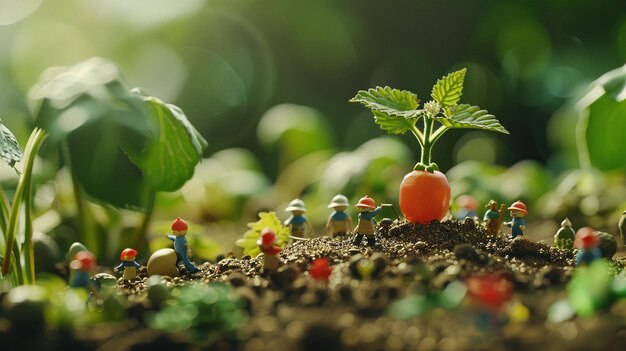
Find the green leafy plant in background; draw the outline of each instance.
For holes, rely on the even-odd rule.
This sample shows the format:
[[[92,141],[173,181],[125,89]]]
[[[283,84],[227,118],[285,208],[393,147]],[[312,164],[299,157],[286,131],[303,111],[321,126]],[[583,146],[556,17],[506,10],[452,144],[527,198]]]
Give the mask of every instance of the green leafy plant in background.
[[[372,110],[376,123],[384,130],[391,134],[403,134],[410,131],[415,137],[421,148],[421,156],[413,171],[406,175],[400,187],[399,205],[408,221],[426,224],[434,220],[441,220],[449,208],[450,189],[448,182],[431,158],[432,148],[436,142],[448,129],[477,129],[493,131],[509,134],[494,116],[476,106],[459,103],[462,93],[466,70],[465,68],[451,73],[437,81],[431,92],[432,100],[426,103],[422,109],[418,109],[420,101],[413,92],[385,87],[378,87],[359,92],[349,101],[360,103]],[[424,123],[421,129],[416,126],[420,120]]]
[[[261,212],[259,214],[260,220],[248,224],[249,230],[243,234],[243,238],[236,241],[236,245],[244,249],[244,254],[253,257],[255,257],[261,253],[257,240],[259,239],[261,231],[266,228],[272,229],[276,234],[277,238],[276,245],[283,247],[289,242],[290,229],[283,225],[274,212]]]
[[[9,203],[3,192],[0,192],[0,228],[3,233],[2,248],[4,255],[2,266],[2,277],[8,277],[11,285],[31,284],[35,282],[35,271],[32,218],[32,204],[33,200],[32,179],[34,163],[37,153],[48,135],[41,129],[35,128],[29,138],[24,153],[24,169],[20,176],[14,195],[13,201]],[[2,159],[8,161],[11,166],[18,161],[21,154],[21,149],[8,129],[2,125],[2,142],[0,146]]]
[[[158,312],[146,315],[147,323],[150,327],[171,332],[184,331],[190,333],[192,337],[199,341],[204,340],[210,341],[220,335],[231,338],[235,336],[235,332],[245,323],[245,315],[239,303],[232,295],[227,286],[221,283],[211,283],[207,286],[199,286],[193,285],[175,289],[172,293],[172,301]]]
[[[181,187],[191,176],[207,145],[206,141],[190,123],[181,109],[135,90],[129,91],[122,82],[119,70],[115,64],[102,58],[93,58],[68,68],[59,68],[47,71],[29,93],[36,106],[36,124],[48,130],[53,143],[60,146],[62,159],[70,168],[80,222],[79,237],[97,256],[103,256],[104,250],[101,239],[97,237],[93,216],[89,212],[86,197],[117,207],[144,211],[145,215],[132,241],[134,247],[142,247],[145,240],[145,233],[154,208],[155,195],[156,191],[174,191]]]

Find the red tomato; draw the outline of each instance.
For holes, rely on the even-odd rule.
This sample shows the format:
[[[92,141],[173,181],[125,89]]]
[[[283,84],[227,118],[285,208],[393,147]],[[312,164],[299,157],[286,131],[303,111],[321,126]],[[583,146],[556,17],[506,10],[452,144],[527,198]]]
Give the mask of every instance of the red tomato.
[[[441,220],[446,214],[449,208],[450,194],[450,187],[445,175],[438,171],[431,172],[414,170],[405,176],[400,186],[399,201],[399,207],[406,218],[413,223],[428,224],[435,220]]]

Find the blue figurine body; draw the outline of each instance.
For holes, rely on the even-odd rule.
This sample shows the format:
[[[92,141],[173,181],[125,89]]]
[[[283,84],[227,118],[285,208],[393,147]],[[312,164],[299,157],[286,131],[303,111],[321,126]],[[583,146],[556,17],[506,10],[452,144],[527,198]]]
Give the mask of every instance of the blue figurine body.
[[[595,235],[593,229],[589,227],[584,227],[577,232],[575,241],[574,245],[578,250],[575,255],[575,265],[589,265],[594,261],[599,259],[603,257],[602,252],[598,246],[599,240]]]
[[[526,206],[523,202],[517,201],[511,205],[508,209],[512,218],[511,222],[506,222],[505,225],[511,228],[511,235],[510,239],[514,239],[519,236],[523,236],[526,229],[526,225],[523,218],[528,214]]]
[[[176,264],[177,266],[182,262],[188,272],[193,273],[199,271],[199,270],[190,260],[188,255],[189,251],[188,243],[186,237],[188,226],[186,222],[179,217],[177,217],[174,221],[171,226],[172,231],[174,235],[166,234],[167,238],[174,242],[174,249],[177,255],[177,260]]]
[[[90,278],[90,272],[95,266],[95,258],[91,252],[85,251],[80,251],[75,255],[73,259],[70,263],[70,268],[73,270],[71,278],[70,286],[74,288],[82,288],[89,289],[93,288]]]
[[[306,212],[306,208],[303,201],[299,199],[295,199],[291,201],[285,211],[291,212],[292,214],[284,223],[284,225],[290,228],[291,236],[296,237],[303,238],[307,238],[311,237],[312,233],[312,228],[310,223],[304,214]]]
[[[123,271],[123,280],[135,280],[137,276],[137,270],[141,267],[139,263],[134,260],[137,254],[137,251],[131,248],[125,248],[120,255],[121,263],[113,269],[116,271]]]

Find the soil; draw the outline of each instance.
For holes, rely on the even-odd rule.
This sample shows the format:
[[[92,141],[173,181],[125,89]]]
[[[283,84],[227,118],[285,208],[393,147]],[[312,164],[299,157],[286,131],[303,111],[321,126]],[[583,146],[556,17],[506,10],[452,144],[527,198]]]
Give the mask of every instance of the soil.
[[[118,292],[129,297],[126,322],[112,324],[100,324],[68,331],[46,330],[36,338],[19,338],[8,323],[0,324],[0,345],[12,345],[4,350],[37,348],[41,350],[67,349],[130,350],[303,350],[526,350],[538,347],[549,350],[623,350],[626,343],[626,300],[622,299],[608,309],[588,318],[572,317],[560,322],[548,322],[549,306],[566,297],[565,286],[573,272],[573,252],[550,247],[523,237],[510,240],[503,236],[491,237],[473,220],[468,219],[462,222],[446,221],[423,225],[397,222],[379,227],[377,234],[378,248],[368,248],[365,239],[360,247],[354,247],[348,238],[321,237],[292,243],[278,255],[282,265],[276,272],[263,272],[263,257],[225,257],[202,265],[200,272],[166,280],[168,285],[183,285],[189,280],[227,283],[240,298],[250,316],[235,338],[225,337],[205,343],[192,342],[184,333],[165,333],[147,328],[143,321],[143,313],[157,308],[146,297],[147,278],[144,266],[139,271],[140,280],[129,282],[118,281]],[[508,307],[490,308],[466,296],[457,308],[446,309],[434,303],[423,314],[407,319],[395,319],[389,311],[394,301],[411,296],[434,296],[454,282],[488,274],[503,278],[511,284],[513,293],[508,299],[508,306],[523,306],[528,312],[527,318],[515,318]],[[306,271],[311,261],[320,257],[329,257],[333,272],[328,282],[315,281]],[[369,272],[362,268],[364,260],[373,265]],[[616,260],[616,266],[623,269],[624,261]]]

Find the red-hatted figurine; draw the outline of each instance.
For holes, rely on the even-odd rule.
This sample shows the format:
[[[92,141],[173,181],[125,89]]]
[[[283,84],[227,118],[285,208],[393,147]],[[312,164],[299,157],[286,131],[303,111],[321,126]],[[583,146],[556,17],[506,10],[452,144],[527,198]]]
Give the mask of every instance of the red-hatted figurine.
[[[596,260],[602,258],[602,253],[598,245],[600,240],[594,234],[594,230],[590,227],[582,227],[576,234],[576,238],[574,244],[575,248],[579,249],[575,256],[575,265],[587,264],[587,265]]]
[[[119,265],[114,268],[115,271],[123,271],[123,280],[135,280],[137,276],[137,269],[140,268],[140,264],[135,261],[137,253],[135,249],[130,248],[126,248],[121,252],[120,259],[122,261]]]
[[[355,206],[359,211],[358,217],[358,221],[356,229],[356,234],[353,240],[353,245],[359,246],[364,236],[366,237],[368,246],[372,247],[376,246],[375,230],[374,226],[375,222],[375,218],[379,213],[381,209],[381,206],[376,207],[374,199],[366,195],[367,196],[361,198]]]
[[[264,271],[274,271],[278,269],[279,265],[278,259],[276,255],[283,249],[275,244],[277,239],[276,234],[271,228],[264,228],[261,232],[261,234],[257,242],[261,251],[264,255]]]
[[[89,273],[94,269],[96,260],[95,257],[91,252],[87,251],[80,251],[75,255],[73,259],[70,263],[70,267],[73,271],[72,280],[70,286],[76,288],[78,287],[83,288],[88,288],[91,286]]]
[[[526,228],[524,218],[528,213],[526,205],[522,202],[518,200],[507,209],[510,210],[510,215],[513,219],[509,222],[507,222],[504,224],[511,228],[511,235],[510,239],[514,239],[519,236],[523,235]]]
[[[332,267],[330,267],[328,258],[317,258],[311,262],[311,265],[308,271],[312,278],[318,281],[327,282],[332,272]]]
[[[191,252],[188,245],[186,238],[188,227],[187,223],[179,217],[178,217],[172,222],[171,229],[174,235],[166,234],[166,237],[174,242],[174,249],[177,255],[178,259],[176,265],[182,262],[188,272],[193,273],[200,270],[190,261],[189,256]]]

